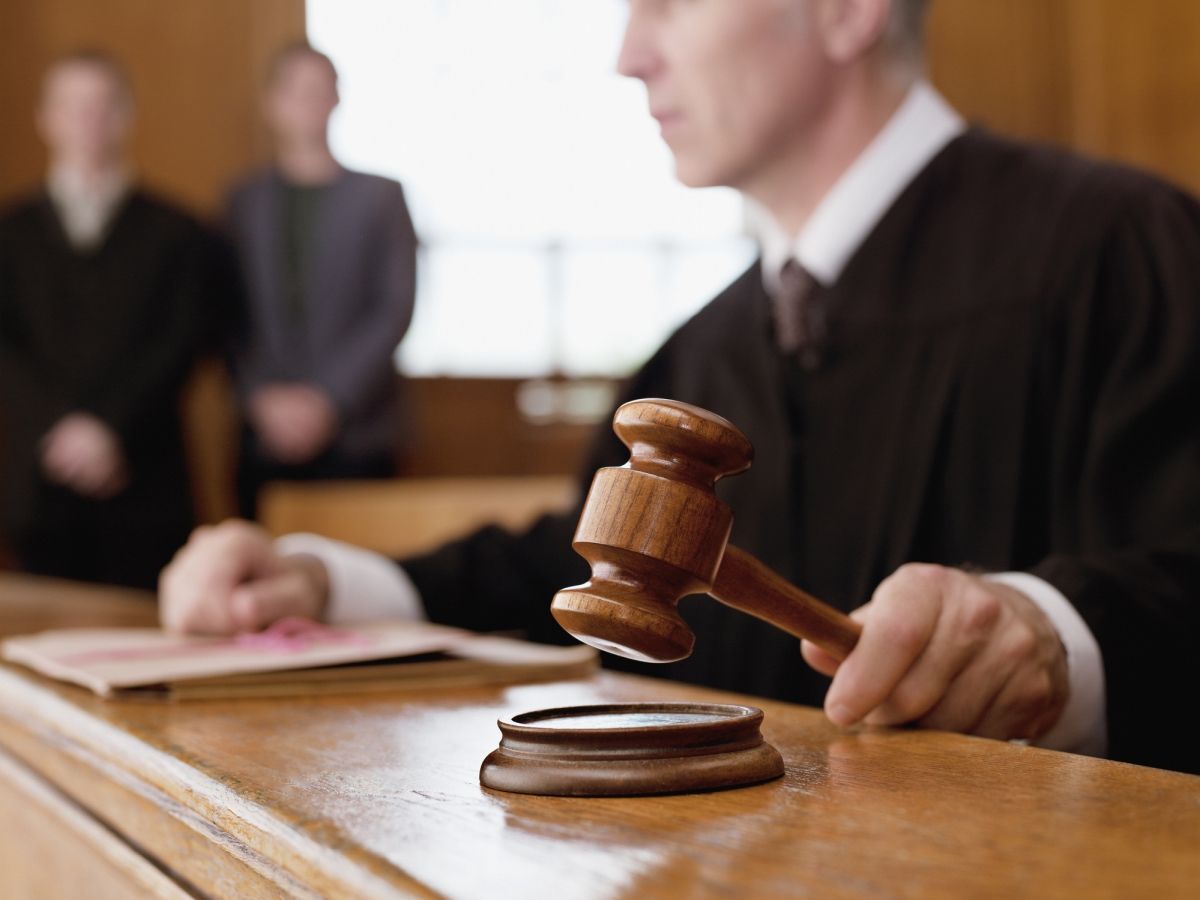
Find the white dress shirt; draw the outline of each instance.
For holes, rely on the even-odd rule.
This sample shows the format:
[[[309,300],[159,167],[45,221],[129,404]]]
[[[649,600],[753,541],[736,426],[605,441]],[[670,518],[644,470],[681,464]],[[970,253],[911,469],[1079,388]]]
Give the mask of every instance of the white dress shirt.
[[[833,285],[857,249],[912,180],[949,143],[965,129],[965,123],[933,88],[923,81],[914,86],[891,119],[818,204],[800,234],[794,238],[784,233],[763,208],[752,208],[762,246],[764,280],[769,291],[777,287],[779,271],[792,256],[822,285]],[[1055,587],[1028,573],[1012,572],[987,576],[1024,593],[1047,615],[1058,633],[1066,652],[1070,685],[1069,702],[1055,726],[1037,741],[1038,746],[1102,756],[1107,744],[1104,674],[1099,646],[1080,615]],[[330,573],[330,596],[327,618],[334,623],[390,617],[423,618],[423,609],[416,588],[399,567],[377,555],[311,535],[291,535],[280,539],[277,546],[284,553],[307,553],[324,561]]]

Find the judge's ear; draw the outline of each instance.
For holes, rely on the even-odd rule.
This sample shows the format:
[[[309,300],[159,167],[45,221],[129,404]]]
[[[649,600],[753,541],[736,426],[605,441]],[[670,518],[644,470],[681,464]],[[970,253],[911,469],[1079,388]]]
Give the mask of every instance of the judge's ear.
[[[892,11],[893,0],[815,0],[815,20],[818,36],[830,60],[840,63],[850,63],[866,55],[883,40]]]

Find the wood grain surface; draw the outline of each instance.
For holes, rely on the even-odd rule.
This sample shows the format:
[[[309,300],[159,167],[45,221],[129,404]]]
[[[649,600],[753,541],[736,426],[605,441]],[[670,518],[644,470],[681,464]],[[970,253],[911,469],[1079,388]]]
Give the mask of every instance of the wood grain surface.
[[[6,900],[26,898],[86,897],[90,900],[119,900],[135,892],[138,897],[184,900],[192,895],[128,844],[55,789],[0,751],[0,832],[7,836],[21,834],[23,840],[0,840],[0,881]]]
[[[199,893],[226,896],[652,897],[656,896],[1195,897],[1200,882],[1200,778],[960,736],[907,730],[848,733],[835,728],[816,710],[611,673],[573,682],[274,702],[255,700],[184,704],[108,703],[15,669],[0,668],[0,746]],[[646,798],[558,798],[492,793],[478,784],[479,763],[498,744],[497,718],[543,707],[648,699],[754,703],[766,711],[763,734],[783,755],[787,773],[775,782],[726,792]],[[0,618],[40,590],[43,602],[83,602],[90,589],[0,579]]]

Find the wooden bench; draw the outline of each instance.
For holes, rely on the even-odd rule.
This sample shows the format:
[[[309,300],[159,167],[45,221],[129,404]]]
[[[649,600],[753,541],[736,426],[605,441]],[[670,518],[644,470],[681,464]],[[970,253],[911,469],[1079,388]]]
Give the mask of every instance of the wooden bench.
[[[347,542],[395,557],[422,552],[491,522],[515,529],[528,525],[544,512],[567,509],[575,499],[577,487],[574,479],[563,476],[532,476],[488,478],[436,478],[304,483],[275,483],[267,485],[260,496],[260,518],[266,528],[275,535],[296,532],[309,532]]]

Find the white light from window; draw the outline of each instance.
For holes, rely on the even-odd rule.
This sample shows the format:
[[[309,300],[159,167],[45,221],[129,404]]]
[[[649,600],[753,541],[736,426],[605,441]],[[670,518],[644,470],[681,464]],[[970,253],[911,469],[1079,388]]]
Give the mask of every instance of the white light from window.
[[[743,234],[742,203],[732,190],[686,190],[673,179],[671,161],[648,114],[642,86],[614,72],[627,7],[620,0],[308,0],[309,39],[333,58],[340,72],[342,104],[333,124],[334,153],[349,167],[396,177],[403,183],[423,245],[416,320],[400,351],[401,366],[410,373],[474,375],[625,374],[645,359],[668,333],[749,264],[753,248]]]

